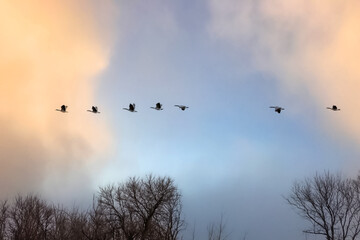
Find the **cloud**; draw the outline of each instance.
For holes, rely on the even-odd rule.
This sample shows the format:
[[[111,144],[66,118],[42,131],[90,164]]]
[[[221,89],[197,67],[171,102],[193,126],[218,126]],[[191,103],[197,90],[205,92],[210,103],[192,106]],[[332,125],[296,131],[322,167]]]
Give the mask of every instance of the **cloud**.
[[[264,71],[274,76],[279,82],[286,97],[296,96],[296,107],[300,109],[297,114],[303,113],[310,107],[316,107],[321,111],[327,106],[335,104],[342,108],[342,112],[335,116],[326,111],[321,112],[318,123],[322,129],[331,129],[328,133],[335,136],[346,136],[355,141],[360,142],[360,126],[358,122],[360,115],[358,110],[359,106],[360,69],[357,64],[360,57],[360,32],[359,28],[360,16],[360,5],[356,0],[346,1],[332,1],[318,0],[314,1],[296,0],[292,1],[278,0],[243,1],[231,0],[220,1],[212,0],[210,6],[211,15],[210,32],[215,39],[231,44],[232,48],[250,56],[251,65],[257,70]],[[307,99],[299,97],[299,92],[309,93],[311,98]]]
[[[55,185],[48,184],[58,179],[64,184],[75,176],[88,176],[87,172],[99,165],[97,161],[103,157],[111,142],[111,135],[102,117],[89,115],[85,110],[96,104],[95,97],[96,76],[104,70],[108,63],[112,35],[107,28],[101,28],[94,15],[105,16],[103,12],[107,10],[111,13],[111,1],[106,1],[105,7],[98,8],[90,1],[78,1],[62,0],[48,1],[44,0],[27,2],[14,0],[16,1],[1,1],[0,6],[0,27],[1,31],[0,46],[0,101],[2,105],[0,113],[0,128],[2,133],[0,137],[0,187],[1,197],[24,191],[40,191],[45,186],[51,189]],[[54,110],[64,104],[69,105],[68,114],[62,114]],[[109,16],[104,21],[112,21]],[[59,187],[55,192],[62,193]]]

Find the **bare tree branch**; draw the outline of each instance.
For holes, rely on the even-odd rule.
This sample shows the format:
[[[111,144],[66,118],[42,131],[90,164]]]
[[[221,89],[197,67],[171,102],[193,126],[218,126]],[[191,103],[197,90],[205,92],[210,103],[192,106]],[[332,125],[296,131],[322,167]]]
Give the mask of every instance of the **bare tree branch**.
[[[322,175],[316,174],[312,179],[306,179],[302,182],[294,182],[290,195],[286,199],[289,205],[296,209],[300,215],[311,223],[312,228],[304,231],[306,233],[316,235],[324,235],[327,240],[344,239],[356,239],[360,232],[360,176],[355,180],[344,178],[340,175],[333,175],[327,172]]]

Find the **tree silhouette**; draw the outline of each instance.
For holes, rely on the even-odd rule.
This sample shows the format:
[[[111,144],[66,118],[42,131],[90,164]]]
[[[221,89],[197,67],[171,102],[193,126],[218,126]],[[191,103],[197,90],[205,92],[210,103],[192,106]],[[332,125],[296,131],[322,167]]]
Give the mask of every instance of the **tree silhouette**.
[[[143,178],[132,177],[126,182],[117,186],[111,185],[100,189],[99,193],[93,197],[93,206],[86,211],[80,211],[78,207],[69,211],[63,207],[51,205],[36,195],[18,196],[10,203],[6,201],[0,202],[0,240],[65,240],[141,240],[179,240],[179,234],[185,225],[182,214],[181,194],[170,177],[156,177],[149,175]]]
[[[345,178],[340,175],[333,175],[328,172],[322,175],[317,174],[312,178],[308,178],[303,181],[294,183],[292,187],[290,195],[286,199],[289,204],[296,209],[301,216],[310,222],[311,228],[304,231],[306,233],[325,236],[327,240],[344,239],[356,239],[360,232],[360,176],[356,179]]]
[[[184,226],[184,221],[181,214],[181,196],[172,179],[167,177],[162,178],[149,175],[142,179],[132,177],[125,183],[117,186],[111,185],[100,189],[99,198],[99,203],[108,221],[114,230],[114,235],[118,237],[130,240],[131,239],[159,239],[170,240],[177,239],[180,231]]]

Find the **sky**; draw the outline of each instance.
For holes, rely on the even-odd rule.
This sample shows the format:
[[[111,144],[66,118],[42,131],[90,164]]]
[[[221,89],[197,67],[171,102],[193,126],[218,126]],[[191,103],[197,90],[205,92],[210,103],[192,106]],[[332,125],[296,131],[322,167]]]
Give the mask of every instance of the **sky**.
[[[360,3],[354,0],[343,1],[267,0],[194,0],[176,1],[52,0],[22,1],[0,1],[0,99],[3,104],[0,113],[0,198],[10,198],[18,194],[37,193],[52,201],[69,206],[77,205],[88,206],[99,186],[125,181],[129,176],[143,176],[150,173],[173,177],[183,196],[184,215],[188,225],[184,235],[187,240],[195,227],[196,239],[205,239],[207,225],[217,223],[223,214],[231,239],[240,239],[246,235],[248,240],[273,239],[312,239],[301,232],[308,225],[283,200],[289,193],[293,182],[327,171],[355,177],[359,170],[360,117],[358,92],[360,72],[357,63],[360,56]],[[130,103],[136,103],[137,114],[121,110]],[[98,106],[101,113],[96,115],[86,112],[93,105]],[[157,101],[163,104],[163,112],[150,109]],[[270,105],[280,105],[286,109],[277,115]],[[68,114],[54,111],[63,104],[68,105]],[[325,108],[335,104],[342,109],[338,113]],[[175,107],[175,103],[190,106],[185,112]]]

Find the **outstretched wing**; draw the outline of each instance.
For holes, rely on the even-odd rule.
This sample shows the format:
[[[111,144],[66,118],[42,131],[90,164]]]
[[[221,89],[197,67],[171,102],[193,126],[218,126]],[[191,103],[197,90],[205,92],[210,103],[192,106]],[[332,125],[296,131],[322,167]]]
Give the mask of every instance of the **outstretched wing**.
[[[184,111],[187,107],[188,108],[187,106],[183,105],[174,105],[175,107],[179,107],[180,109]]]

